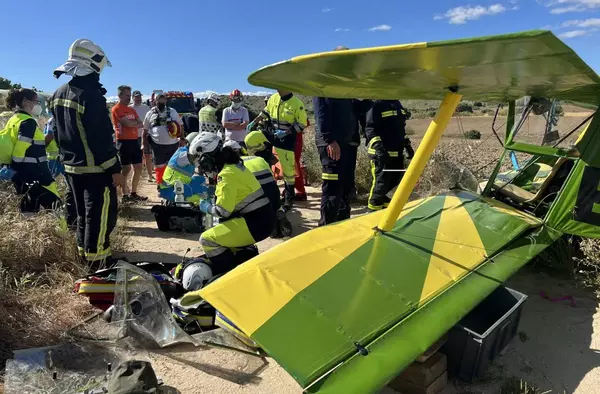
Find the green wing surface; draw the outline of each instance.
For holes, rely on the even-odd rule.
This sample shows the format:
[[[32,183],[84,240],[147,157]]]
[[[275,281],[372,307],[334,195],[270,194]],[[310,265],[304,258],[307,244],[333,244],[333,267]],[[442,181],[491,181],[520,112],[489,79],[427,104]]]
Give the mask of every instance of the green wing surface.
[[[383,234],[373,231],[384,212],[377,212],[313,230],[291,239],[245,263],[201,291],[201,296],[253,339],[304,387],[312,385],[308,391],[334,393],[363,393],[376,391],[423,352],[501,283],[549,244],[560,233],[545,228],[539,220],[500,203],[468,192],[459,191],[411,202],[404,209],[392,231]]]
[[[596,105],[600,100],[600,78],[575,52],[549,31],[530,31],[522,33],[467,39],[327,52],[297,57],[262,68],[250,75],[248,80],[253,85],[290,91],[311,96],[343,98],[402,99],[427,99],[438,100],[450,87],[457,86],[464,99],[473,100],[506,102],[528,95],[550,97]]]

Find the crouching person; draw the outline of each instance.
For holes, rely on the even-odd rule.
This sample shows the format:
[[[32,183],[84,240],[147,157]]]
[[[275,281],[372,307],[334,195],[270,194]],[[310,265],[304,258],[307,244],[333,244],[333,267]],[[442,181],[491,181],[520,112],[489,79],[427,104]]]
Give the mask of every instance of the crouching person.
[[[215,195],[216,200],[214,204],[208,199],[201,200],[199,207],[201,211],[219,219],[219,224],[202,233],[200,241],[206,255],[210,261],[213,274],[217,275],[229,271],[242,262],[240,258],[235,256],[238,250],[255,248],[254,244],[267,238],[274,230],[276,219],[275,212],[271,206],[269,199],[265,195],[260,184],[251,171],[246,168],[239,154],[230,147],[223,147],[223,141],[215,134],[203,131],[193,142],[190,148],[190,152],[198,163],[201,170],[208,175],[214,173],[218,173]]]

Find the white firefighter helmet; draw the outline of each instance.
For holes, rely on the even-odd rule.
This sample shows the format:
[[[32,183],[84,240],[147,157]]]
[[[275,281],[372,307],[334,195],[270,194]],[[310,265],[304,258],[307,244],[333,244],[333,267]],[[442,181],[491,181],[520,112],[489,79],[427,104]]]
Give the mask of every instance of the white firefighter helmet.
[[[229,147],[237,151],[241,151],[242,147],[241,146],[237,141],[231,140],[227,140],[223,145],[223,147]]]
[[[185,137],[185,138],[190,146],[192,142],[199,134],[199,132],[193,132],[189,134]]]
[[[77,75],[81,76],[90,74],[93,72],[100,74],[105,66],[113,67],[101,47],[96,44],[92,41],[87,39],[81,38],[72,43],[69,49],[69,57],[66,63],[57,68],[54,72],[56,78],[65,73],[73,76]]]
[[[208,265],[204,263],[199,262],[197,263],[193,263],[186,267],[183,272],[182,277],[182,285],[186,291],[194,291],[202,289],[213,276],[212,269]]]
[[[204,154],[211,153],[215,151],[220,147],[222,142],[220,138],[217,134],[209,132],[201,132],[193,141],[190,147],[189,151],[193,156],[200,157]]]

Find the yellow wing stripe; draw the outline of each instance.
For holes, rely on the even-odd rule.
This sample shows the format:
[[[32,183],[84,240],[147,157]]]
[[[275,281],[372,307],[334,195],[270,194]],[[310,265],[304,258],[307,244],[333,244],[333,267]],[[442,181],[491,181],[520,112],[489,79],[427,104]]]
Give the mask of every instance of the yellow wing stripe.
[[[454,196],[447,196],[444,204],[428,269],[420,299],[420,305],[445,289],[448,285],[462,277],[469,271],[481,263],[486,257],[485,248],[473,221],[459,198]]]

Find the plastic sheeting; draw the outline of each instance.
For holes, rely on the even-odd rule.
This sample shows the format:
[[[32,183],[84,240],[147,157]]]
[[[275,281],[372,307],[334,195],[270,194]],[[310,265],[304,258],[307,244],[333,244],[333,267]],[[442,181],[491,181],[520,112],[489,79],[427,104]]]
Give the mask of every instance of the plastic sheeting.
[[[147,347],[164,347],[179,343],[191,343],[197,346],[199,342],[184,332],[175,321],[172,315],[172,311],[157,281],[149,274],[143,270],[125,262],[119,262],[112,320],[115,324],[120,325],[121,334],[131,336]]]

